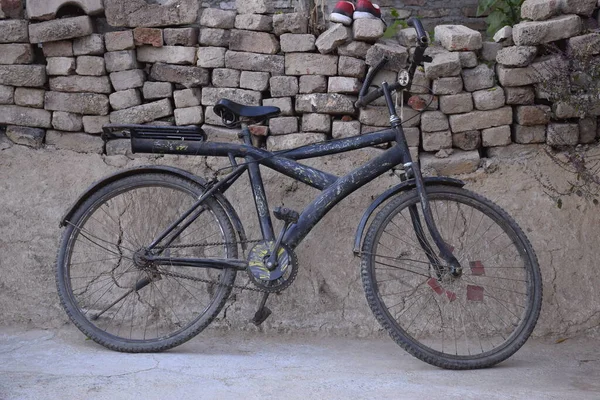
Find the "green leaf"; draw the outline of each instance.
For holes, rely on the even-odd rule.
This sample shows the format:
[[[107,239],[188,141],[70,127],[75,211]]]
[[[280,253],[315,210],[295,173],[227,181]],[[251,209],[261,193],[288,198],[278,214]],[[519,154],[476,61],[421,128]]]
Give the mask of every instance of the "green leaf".
[[[508,0],[507,2],[508,4],[511,8],[512,9],[519,12],[520,15],[520,9],[524,0]]]
[[[499,11],[505,16],[509,15],[510,9],[503,4],[499,4],[495,6],[494,11]]]
[[[429,36],[430,42],[435,42],[435,31],[433,30],[427,32]]]
[[[498,0],[479,0],[477,12],[477,16],[480,16],[486,12],[496,4]]]
[[[397,10],[393,8],[391,11],[391,16],[395,18],[399,18],[399,14]]]
[[[384,33],[383,38],[389,39],[395,37],[398,31],[398,27],[402,25],[401,24],[400,21],[395,21],[394,23],[389,26],[388,27]]]
[[[505,14],[498,10],[494,10],[486,19],[488,25],[488,29],[487,31],[490,36],[492,36],[499,30],[506,25],[506,18]]]

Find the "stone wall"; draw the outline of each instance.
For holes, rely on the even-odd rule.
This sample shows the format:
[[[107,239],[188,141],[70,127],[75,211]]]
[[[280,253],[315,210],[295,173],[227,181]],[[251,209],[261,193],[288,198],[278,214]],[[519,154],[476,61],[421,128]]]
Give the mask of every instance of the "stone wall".
[[[386,26],[379,20],[358,20],[350,27],[334,24],[318,38],[308,32],[308,22],[303,13],[275,13],[274,3],[262,0],[238,1],[237,10],[205,9],[200,13],[196,0],[181,0],[163,5],[137,0],[129,2],[88,0],[76,3],[88,14],[54,19],[65,1],[43,2],[30,0],[26,11],[30,20],[21,19],[24,13],[13,13],[14,18],[0,20],[0,126],[5,126],[8,137],[16,143],[110,153],[127,152],[127,142],[112,142],[106,149],[98,135],[106,123],[201,125],[213,139],[237,141],[236,132],[225,128],[212,107],[222,96],[249,105],[273,105],[282,109],[282,116],[269,120],[268,129],[256,129],[256,142],[274,151],[312,142],[370,132],[388,126],[388,114],[383,102],[356,111],[353,105],[367,69],[386,55],[393,60],[375,79],[375,83],[396,81],[398,71],[405,66],[416,37],[413,28],[400,30],[395,39],[381,39]],[[459,24],[435,27],[435,44],[428,51],[434,60],[418,70],[411,94],[400,102],[410,149],[425,167],[432,167],[440,173],[460,173],[476,171],[482,157],[496,148],[514,143],[588,143],[596,139],[596,116],[579,121],[574,110],[562,104],[549,105],[542,92],[534,89],[544,66],[555,61],[549,56],[538,57],[544,43],[562,41],[596,55],[598,32],[585,33],[597,4],[584,1],[558,5],[540,16],[531,2],[524,3],[523,18],[537,19],[514,26],[514,38],[508,27],[497,36],[497,42],[484,42],[481,33]]]
[[[436,25],[443,24],[463,24],[476,30],[483,31],[487,29],[485,17],[477,17],[477,0],[458,0],[445,2],[441,2],[437,0],[381,0],[372,2],[381,6],[382,14],[386,20],[392,20],[392,10],[397,11],[400,19],[406,19],[412,16],[421,18],[427,31],[433,30]],[[333,0],[326,0],[329,10],[332,10],[337,1]]]
[[[406,19],[412,16],[417,16],[422,19],[426,29],[431,30],[438,24],[463,24],[477,30],[484,32],[487,28],[484,16],[477,16],[477,0],[460,0],[449,2],[442,2],[435,0],[380,0],[372,2],[381,6],[383,18],[390,22],[396,18],[392,16],[393,9],[397,12],[400,19]],[[273,2],[276,10],[284,12],[291,12],[308,9],[309,0],[281,0]],[[208,7],[235,10],[235,1],[207,0],[202,3]],[[325,17],[332,11],[338,0],[323,0]]]
[[[270,121],[267,129],[255,129],[257,143],[273,150],[378,130],[388,125],[387,111],[381,102],[358,111],[352,107],[367,68],[386,55],[393,60],[375,81],[394,81],[410,55],[415,30],[402,30],[394,40],[381,40],[385,26],[377,20],[356,21],[350,29],[336,24],[317,38],[308,32],[307,19],[300,13],[277,14],[271,2],[239,0],[237,10],[207,9],[199,14],[197,0],[181,0],[160,5],[138,0],[77,1],[88,14],[55,19],[61,1],[38,2],[47,8],[29,7],[25,14],[17,1],[0,0],[0,124],[6,131],[0,134],[0,165],[7,178],[0,182],[0,199],[7,211],[0,216],[0,227],[15,227],[13,239],[0,238],[2,271],[11,270],[0,284],[0,306],[6,321],[25,322],[30,318],[37,326],[54,326],[65,319],[56,300],[36,309],[54,294],[52,271],[58,220],[70,201],[93,180],[120,168],[152,162],[172,162],[205,176],[214,171],[219,159],[158,159],[130,155],[128,141],[114,141],[105,147],[98,135],[104,123],[201,124],[213,141],[238,141],[236,132],[225,128],[212,109],[220,96],[251,105],[277,105],[283,115]],[[505,162],[505,155],[532,152],[541,144],[590,143],[597,139],[597,118],[582,118],[563,104],[549,105],[543,92],[536,90],[536,68],[550,62],[548,57],[539,57],[542,43],[558,41],[560,45],[598,55],[598,33],[586,31],[597,3],[566,1],[549,10],[528,14],[540,1],[526,1],[522,16],[536,20],[524,22],[498,36],[498,42],[484,42],[480,33],[462,26],[442,26],[435,29],[437,45],[428,50],[435,60],[418,71],[412,92],[399,102],[411,151],[429,172],[451,175],[470,173],[470,186],[499,202],[525,227],[539,255],[548,295],[539,333],[583,332],[598,325],[594,255],[580,237],[596,237],[592,219],[584,217],[579,202],[560,215],[529,172],[529,168],[560,174],[540,153],[523,167],[520,156]],[[351,255],[351,237],[372,193],[379,193],[397,181],[394,177],[385,177],[337,208],[298,250],[306,273],[290,291],[298,301],[278,302],[276,312],[289,315],[268,323],[267,327],[348,333],[371,333],[377,330],[363,301],[356,268],[342,268],[356,262]],[[264,180],[276,188],[270,202],[301,210],[308,195],[293,184],[269,173]],[[342,174],[382,150],[367,149],[350,157],[336,156],[333,161],[315,160],[316,167]],[[241,305],[233,300],[227,316],[219,322],[222,327],[240,328],[236,318],[249,315],[256,303]],[[253,205],[247,201],[248,187],[231,192],[240,215],[250,215]],[[561,267],[575,260],[584,266],[576,276]],[[336,249],[316,237],[335,237],[344,242]],[[573,220],[585,225],[584,232],[569,236]],[[257,228],[256,221],[245,221],[250,228]],[[538,219],[542,209],[549,218]],[[331,272],[331,265],[343,266]],[[315,309],[319,316],[311,321]]]
[[[272,3],[274,12],[283,12],[288,13],[292,12],[303,11],[308,8],[308,0],[274,0],[270,3]],[[234,0],[225,1],[221,0],[205,0],[201,2],[203,8],[218,8],[224,10],[237,10],[236,5],[236,1]]]

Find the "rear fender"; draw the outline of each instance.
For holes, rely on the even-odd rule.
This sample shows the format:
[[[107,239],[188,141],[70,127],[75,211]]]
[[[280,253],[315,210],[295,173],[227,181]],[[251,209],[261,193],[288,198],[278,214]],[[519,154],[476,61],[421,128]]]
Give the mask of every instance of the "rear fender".
[[[375,211],[375,210],[392,197],[400,193],[416,188],[416,184],[414,179],[411,179],[389,189],[377,198],[373,202],[365,212],[360,222],[356,233],[353,252],[356,255],[360,254],[362,241],[367,222]],[[440,186],[446,185],[456,187],[463,187],[465,183],[457,179],[445,177],[428,177],[423,179],[426,187],[435,185]]]
[[[148,173],[158,173],[170,175],[191,181],[205,188],[207,187],[207,182],[202,178],[182,169],[166,166],[142,166],[117,172],[102,179],[92,184],[75,202],[63,217],[60,222],[60,226],[64,227],[73,216],[78,207],[82,204],[95,192],[101,189],[111,183],[123,178]],[[214,196],[218,203],[224,208],[238,235],[239,239],[242,243],[242,248],[246,251],[246,246],[245,242],[247,239],[241,220],[232,205],[222,193],[215,193]]]

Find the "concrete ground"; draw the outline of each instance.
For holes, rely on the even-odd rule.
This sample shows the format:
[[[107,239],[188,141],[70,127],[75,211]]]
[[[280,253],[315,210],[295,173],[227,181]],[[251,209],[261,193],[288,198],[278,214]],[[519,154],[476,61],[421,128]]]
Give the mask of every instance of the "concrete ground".
[[[59,331],[28,330],[0,327],[0,399],[189,399],[433,399],[600,399],[600,339],[569,339],[559,344],[552,340],[535,340],[528,343],[512,358],[494,368],[475,371],[447,371],[432,367],[413,358],[387,338],[366,340],[339,338],[264,336],[253,334],[208,332],[169,352],[158,354],[123,354],[107,350],[86,339],[70,325]]]

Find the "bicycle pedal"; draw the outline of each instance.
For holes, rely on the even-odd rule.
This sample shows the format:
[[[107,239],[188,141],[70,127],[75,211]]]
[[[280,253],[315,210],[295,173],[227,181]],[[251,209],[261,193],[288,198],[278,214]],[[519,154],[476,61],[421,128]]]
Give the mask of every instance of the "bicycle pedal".
[[[262,308],[258,310],[255,314],[254,318],[250,321],[256,326],[260,325],[270,316],[272,312],[271,311],[268,307],[262,307]]]
[[[295,223],[298,221],[299,217],[299,213],[293,210],[289,209],[285,207],[278,207],[273,210],[273,212],[274,216],[279,220],[281,220],[287,223]]]

